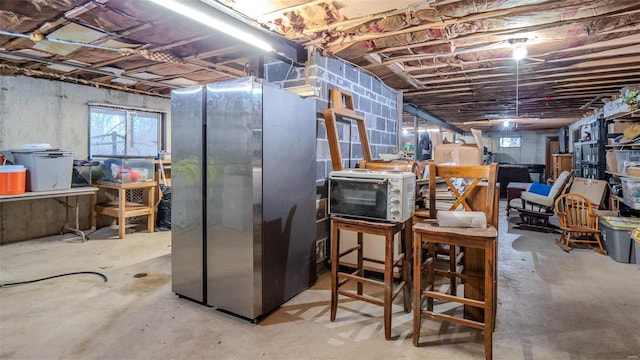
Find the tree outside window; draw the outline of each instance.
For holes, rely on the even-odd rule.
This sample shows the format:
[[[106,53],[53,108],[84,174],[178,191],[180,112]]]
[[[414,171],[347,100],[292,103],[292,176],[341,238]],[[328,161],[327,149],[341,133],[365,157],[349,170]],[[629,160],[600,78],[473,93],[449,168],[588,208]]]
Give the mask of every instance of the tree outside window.
[[[134,156],[155,156],[164,149],[164,131],[162,126],[164,118],[164,113],[110,108],[95,106],[90,106],[90,123],[89,130],[90,134],[89,149],[90,156],[99,155],[115,156],[119,155]]]

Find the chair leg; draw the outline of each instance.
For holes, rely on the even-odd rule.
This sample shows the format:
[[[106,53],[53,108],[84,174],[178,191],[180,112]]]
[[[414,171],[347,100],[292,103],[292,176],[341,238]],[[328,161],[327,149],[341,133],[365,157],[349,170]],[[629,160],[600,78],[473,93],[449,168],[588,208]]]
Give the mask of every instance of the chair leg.
[[[568,232],[567,231],[565,239],[566,238],[565,246],[568,248],[572,247],[571,246],[570,244],[571,238],[571,233]]]
[[[607,252],[603,247],[600,237],[600,234],[596,233],[594,235],[597,241],[599,248],[598,252],[602,254],[607,254]]]

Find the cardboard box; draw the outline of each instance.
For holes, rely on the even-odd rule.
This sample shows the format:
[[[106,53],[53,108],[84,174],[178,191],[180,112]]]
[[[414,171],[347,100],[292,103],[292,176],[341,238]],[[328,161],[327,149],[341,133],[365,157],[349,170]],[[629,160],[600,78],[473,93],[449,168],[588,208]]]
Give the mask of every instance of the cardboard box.
[[[617,171],[617,164],[616,151],[612,150],[607,150],[605,155],[606,163],[606,171],[614,173],[618,172]]]
[[[610,134],[622,134],[624,130],[634,124],[634,122],[632,121],[615,121],[613,122],[608,124],[608,128],[607,132]]]
[[[593,212],[601,217],[618,217],[619,215],[619,211],[617,210],[596,210],[598,209],[594,210],[595,211]]]
[[[593,208],[598,209],[603,207],[604,200],[608,186],[607,182],[603,180],[590,179],[584,178],[575,178],[570,189],[569,193],[575,193],[580,194],[588,198]]]
[[[483,156],[484,150],[482,140],[481,131],[473,129],[471,130],[476,143],[474,144],[454,144],[450,143],[438,145],[434,148],[433,159],[437,164],[448,163],[459,165],[483,165]]]

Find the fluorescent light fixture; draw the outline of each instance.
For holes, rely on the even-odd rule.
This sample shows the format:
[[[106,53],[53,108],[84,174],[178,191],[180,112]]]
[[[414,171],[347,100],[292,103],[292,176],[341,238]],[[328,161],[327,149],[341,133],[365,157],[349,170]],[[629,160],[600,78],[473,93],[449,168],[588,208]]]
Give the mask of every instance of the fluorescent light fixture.
[[[213,16],[208,15],[197,9],[192,8],[179,1],[169,0],[147,0],[180,14],[200,23],[254,46],[266,51],[271,52],[275,50],[267,42],[237,27],[231,25]]]
[[[526,47],[521,43],[515,45],[515,47],[513,51],[513,58],[517,61],[524,59],[527,55],[528,53]]]

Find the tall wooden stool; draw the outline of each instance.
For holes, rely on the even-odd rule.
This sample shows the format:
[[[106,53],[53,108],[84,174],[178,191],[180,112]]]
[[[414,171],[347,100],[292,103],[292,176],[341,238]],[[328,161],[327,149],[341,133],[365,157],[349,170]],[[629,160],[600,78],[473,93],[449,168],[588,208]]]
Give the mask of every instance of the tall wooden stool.
[[[498,242],[496,194],[497,164],[483,166],[446,166],[429,163],[429,181],[430,189],[429,206],[431,219],[437,219],[436,194],[436,177],[444,179],[449,189],[457,198],[448,211],[459,211],[461,220],[464,211],[473,211],[476,202],[482,204],[480,212],[487,224],[482,227],[465,227],[463,221],[457,226],[451,223],[446,225],[433,221],[424,221],[413,226],[414,235],[413,244],[413,297],[413,344],[418,347],[423,316],[484,330],[484,350],[486,359],[492,359],[492,335],[494,328],[496,304],[497,240]],[[484,290],[479,294],[472,294],[466,291],[463,296],[457,296],[453,291],[448,294],[439,291],[435,283],[435,264],[436,248],[443,245],[453,248],[462,246],[465,250],[465,257],[475,254],[466,259],[465,273],[455,275],[460,276],[465,280],[465,291],[468,284],[473,284]],[[434,299],[449,302],[455,302],[465,306],[465,318],[434,311]],[[482,311],[477,318],[470,318],[466,307],[478,308]],[[468,269],[470,258],[481,262]],[[462,186],[451,179],[466,179],[467,183]],[[484,191],[480,191],[479,185],[484,179],[487,183]],[[428,257],[423,261],[423,248],[428,250]],[[426,271],[426,283],[423,288],[422,273]],[[426,309],[422,304],[426,301]]]
[[[364,301],[373,304],[383,306],[384,310],[384,331],[386,340],[391,339],[391,324],[392,302],[399,293],[403,290],[403,303],[405,312],[409,312],[411,308],[410,283],[410,266],[412,218],[403,223],[375,222],[335,216],[331,218],[332,228],[331,251],[331,321],[335,321],[339,294],[355,299]],[[368,234],[384,236],[385,240],[385,256],[384,260],[365,258],[363,254],[364,239],[363,234]],[[364,261],[376,263],[384,265],[384,280],[380,281],[364,277]],[[340,230],[352,231],[357,233],[357,245],[340,253]],[[341,257],[353,252],[357,250],[357,260],[356,269],[352,274],[339,271]],[[363,294],[363,283],[384,287],[384,295],[382,300]],[[393,246],[395,234],[400,232],[401,252],[394,258]],[[340,288],[351,280],[357,282],[357,288],[355,292]],[[401,281],[394,287],[394,280],[393,271],[394,267],[400,269]]]

